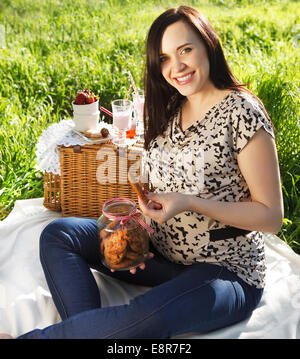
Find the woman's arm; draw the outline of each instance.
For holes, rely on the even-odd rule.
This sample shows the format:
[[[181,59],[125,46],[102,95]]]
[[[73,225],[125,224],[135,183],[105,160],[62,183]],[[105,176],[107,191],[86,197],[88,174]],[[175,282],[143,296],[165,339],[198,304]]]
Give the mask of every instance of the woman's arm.
[[[140,207],[144,214],[161,224],[182,211],[193,211],[215,219],[227,225],[243,229],[261,231],[272,233],[277,233],[281,228],[283,217],[283,204],[277,155],[275,141],[264,129],[260,129],[252,138],[238,155],[238,163],[242,174],[247,182],[250,191],[252,202],[225,202],[202,199],[196,196],[177,193],[157,194],[149,194],[147,198],[162,204],[163,208],[160,210],[155,209],[152,205],[145,206],[139,201]]]

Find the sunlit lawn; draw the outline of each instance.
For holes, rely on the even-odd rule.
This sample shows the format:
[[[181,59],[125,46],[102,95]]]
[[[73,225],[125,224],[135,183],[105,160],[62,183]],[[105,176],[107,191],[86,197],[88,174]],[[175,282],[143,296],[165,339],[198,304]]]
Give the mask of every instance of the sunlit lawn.
[[[5,218],[12,208],[16,200],[43,196],[43,182],[41,173],[35,169],[35,145],[41,133],[49,124],[68,117],[71,110],[71,102],[78,89],[88,87],[98,95],[103,106],[108,108],[112,98],[124,96],[130,83],[124,72],[130,69],[139,87],[143,87],[144,53],[144,44],[147,31],[154,18],[166,9],[182,3],[177,1],[149,1],[145,0],[129,1],[81,1],[3,0],[0,4],[0,25],[5,36],[5,47],[0,49],[0,211],[0,219]],[[295,1],[280,0],[272,1],[185,1],[205,13],[219,33],[229,62],[238,78],[249,86],[264,102],[275,126],[285,206],[285,221],[279,236],[300,254],[299,194],[300,174],[299,148],[300,140],[299,117],[299,48],[300,28],[297,22],[300,17],[299,4]]]

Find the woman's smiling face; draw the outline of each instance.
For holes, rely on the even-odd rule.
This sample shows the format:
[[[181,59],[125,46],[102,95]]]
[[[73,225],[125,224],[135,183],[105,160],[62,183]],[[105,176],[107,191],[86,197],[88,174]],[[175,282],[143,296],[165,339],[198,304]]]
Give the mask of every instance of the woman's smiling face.
[[[192,28],[183,21],[178,21],[167,27],[162,37],[160,53],[161,69],[162,74],[166,81],[178,90],[181,95],[188,97],[206,89],[207,86],[212,84],[209,75],[210,67],[206,49],[204,43]]]

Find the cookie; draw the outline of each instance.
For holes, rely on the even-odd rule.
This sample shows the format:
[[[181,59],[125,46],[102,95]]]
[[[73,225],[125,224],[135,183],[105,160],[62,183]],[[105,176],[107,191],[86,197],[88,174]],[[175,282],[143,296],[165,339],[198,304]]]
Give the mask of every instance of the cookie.
[[[145,230],[140,227],[138,227],[134,230],[129,232],[131,232],[129,235],[128,244],[131,250],[140,254],[145,254],[148,250],[148,237],[146,233],[145,234]]]
[[[120,263],[112,264],[106,263],[113,269],[128,269],[134,267],[140,263],[135,263],[131,260],[133,259],[124,258]]]
[[[127,253],[127,251],[125,250],[119,253],[115,253],[109,252],[105,249],[104,250],[104,256],[106,261],[108,265],[112,267],[113,266],[118,264],[122,262],[125,257]]]
[[[144,255],[142,255],[133,251],[129,250],[127,250],[126,257],[126,258],[132,260],[130,261],[138,262],[142,262],[144,258]]]
[[[118,270],[125,269],[137,266],[144,261],[144,256],[149,250],[148,236],[146,231],[142,227],[138,226],[131,230],[122,226],[118,228],[118,221],[112,221],[108,226],[99,233],[102,240],[100,246],[100,250],[105,259],[106,263],[110,268]],[[109,229],[114,230],[114,232],[108,232],[104,230]]]
[[[128,180],[133,190],[134,190],[138,197],[140,197],[142,201],[146,204],[147,204],[149,200],[148,200],[143,191],[143,190],[142,186],[140,182],[136,182],[130,173],[129,171],[128,173]]]
[[[106,251],[110,253],[117,254],[121,253],[122,252],[126,249],[127,245],[127,238],[126,234],[124,230],[119,229],[104,239],[104,246]]]
[[[99,131],[87,130],[85,131],[84,132],[84,136],[88,138],[96,139],[100,139],[103,138],[102,133],[98,130]]]
[[[104,228],[100,231],[100,235],[99,233],[101,239],[105,239],[106,237],[112,233],[113,232],[109,232],[117,228],[117,226],[119,222],[120,221],[114,220],[112,221]]]

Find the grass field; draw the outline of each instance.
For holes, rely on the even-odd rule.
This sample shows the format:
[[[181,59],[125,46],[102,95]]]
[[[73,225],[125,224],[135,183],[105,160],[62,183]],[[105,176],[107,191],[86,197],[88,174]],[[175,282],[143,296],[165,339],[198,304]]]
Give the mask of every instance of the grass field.
[[[103,106],[109,108],[113,98],[125,95],[130,82],[124,72],[130,69],[139,87],[143,86],[144,48],[146,33],[153,20],[167,8],[183,4],[179,1],[137,0],[80,0],[51,1],[33,0],[2,0],[0,4],[0,213],[0,219],[4,219],[12,208],[16,200],[43,196],[42,174],[36,170],[35,145],[38,138],[47,125],[68,117],[71,110],[71,102],[78,89],[88,87],[98,95]],[[300,23],[300,10],[298,1],[277,0],[271,1],[224,0],[198,1],[185,1],[185,4],[194,6],[206,15],[219,33],[228,61],[237,77],[261,98],[270,114],[275,128],[285,207],[285,220],[279,236],[291,246],[296,252],[300,254],[300,164],[299,155],[300,139],[299,116],[299,73]]]

